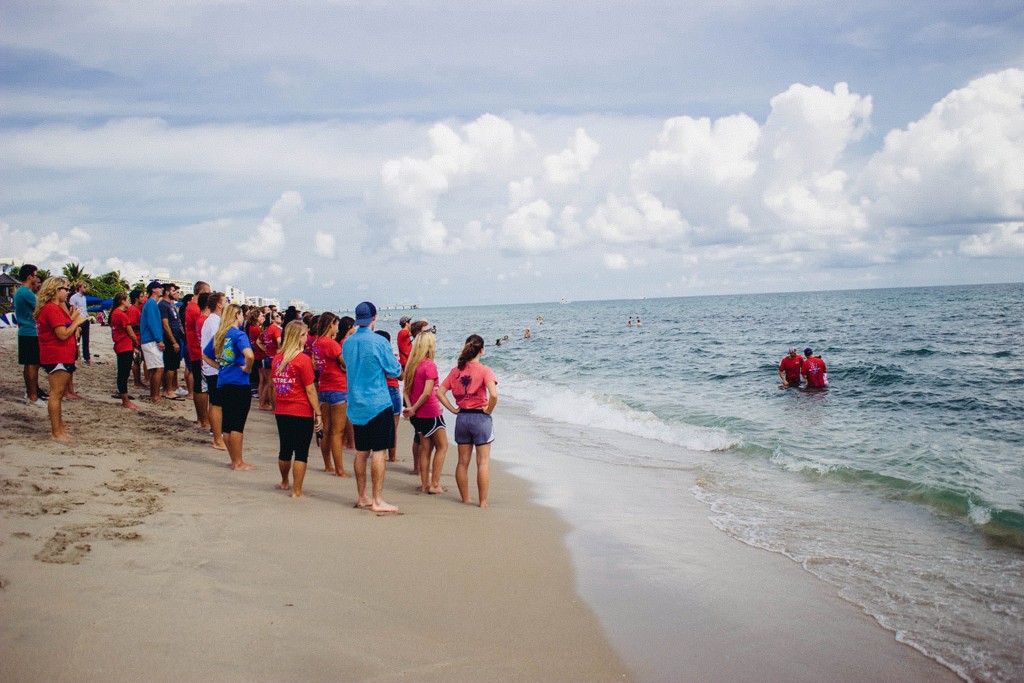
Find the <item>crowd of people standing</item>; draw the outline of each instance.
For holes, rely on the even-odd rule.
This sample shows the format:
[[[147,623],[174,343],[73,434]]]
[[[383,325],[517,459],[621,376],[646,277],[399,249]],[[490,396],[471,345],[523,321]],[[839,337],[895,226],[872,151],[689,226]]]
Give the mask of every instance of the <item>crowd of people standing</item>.
[[[383,496],[386,461],[396,461],[396,433],[403,414],[414,428],[412,473],[419,475],[422,493],[442,494],[441,476],[449,441],[442,406],[456,415],[455,436],[459,456],[456,479],[461,501],[472,504],[467,471],[476,453],[478,506],[488,507],[490,445],[494,438],[491,414],[498,399],[495,374],[481,362],[484,340],[475,334],[467,338],[456,365],[441,382],[435,359],[437,337],[427,321],[401,317],[395,354],[388,332],[376,329],[377,309],[370,301],[359,303],[352,317],[326,312],[316,315],[290,307],[283,314],[274,307],[245,307],[234,304],[200,280],[180,304],[178,285],[152,280],[145,289],[115,295],[108,320],[116,359],[115,393],[125,410],[140,410],[128,388],[133,372],[136,388],[148,390],[148,402],[192,400],[198,429],[210,433],[212,448],[227,451],[232,470],[247,471],[255,467],[244,459],[244,431],[253,400],[259,410],[274,412],[279,438],[278,459],[282,490],[301,498],[310,449],[315,434],[327,472],[349,478],[344,463],[344,447],[355,449],[352,465],[357,491],[356,506],[380,513],[398,512]],[[52,439],[64,441],[71,439],[62,415],[62,400],[79,398],[72,385],[77,360],[92,364],[84,285],[56,276],[40,282],[35,265],[27,264],[19,272],[21,284],[14,297],[18,329],[18,359],[23,368],[26,402],[47,407]],[[39,387],[39,367],[49,375],[49,393]]]

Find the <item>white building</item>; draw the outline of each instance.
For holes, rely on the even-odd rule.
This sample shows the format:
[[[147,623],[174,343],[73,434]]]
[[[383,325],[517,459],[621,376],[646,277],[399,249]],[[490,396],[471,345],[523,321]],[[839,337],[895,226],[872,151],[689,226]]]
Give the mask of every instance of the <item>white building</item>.
[[[240,305],[246,302],[245,291],[231,285],[226,285],[224,291],[227,301],[231,303]]]
[[[311,309],[310,308],[309,305],[305,302],[301,300],[293,299],[288,302],[288,306],[294,306],[298,311],[303,312]]]
[[[257,296],[251,296],[246,298],[245,303],[250,306],[258,307],[269,306],[274,306],[280,309],[280,304],[277,298]]]

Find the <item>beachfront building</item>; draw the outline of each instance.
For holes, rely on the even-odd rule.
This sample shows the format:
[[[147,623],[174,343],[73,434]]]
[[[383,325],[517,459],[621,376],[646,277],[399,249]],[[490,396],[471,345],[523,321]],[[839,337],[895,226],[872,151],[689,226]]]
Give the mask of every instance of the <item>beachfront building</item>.
[[[278,299],[276,298],[257,296],[250,296],[245,299],[245,303],[250,306],[256,307],[273,306],[280,309],[280,304]]]
[[[309,306],[306,302],[297,299],[293,299],[288,302],[288,306],[293,306],[300,311],[304,311],[311,310]]]
[[[226,285],[224,291],[228,302],[231,303],[240,305],[246,302],[245,292],[237,287],[230,285]]]

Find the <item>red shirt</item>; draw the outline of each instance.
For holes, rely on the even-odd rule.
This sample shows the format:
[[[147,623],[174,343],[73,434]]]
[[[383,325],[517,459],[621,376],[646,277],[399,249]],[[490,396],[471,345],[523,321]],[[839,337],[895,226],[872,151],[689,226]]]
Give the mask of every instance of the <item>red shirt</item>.
[[[314,410],[306,393],[305,387],[314,384],[314,372],[311,358],[300,352],[290,361],[282,372],[280,366],[283,360],[283,354],[277,354],[272,361],[272,378],[276,397],[275,414],[310,418],[314,416]]]
[[[70,326],[72,322],[68,313],[59,305],[51,301],[42,308],[36,321],[39,344],[40,361],[41,365],[61,364],[69,365],[74,364],[76,359],[77,345],[74,335],[69,335],[66,340],[60,342],[55,333],[55,327]]]
[[[404,368],[411,352],[412,344],[411,334],[409,330],[405,328],[398,330],[397,337],[397,346],[400,365]]]
[[[496,379],[490,368],[477,361],[470,361],[462,371],[457,366],[453,368],[441,385],[451,391],[457,405],[461,409],[484,409],[488,404],[488,396],[486,384],[492,381],[496,383]]]
[[[127,313],[130,323],[136,334],[136,338],[141,338],[141,313],[142,307],[137,304],[134,304],[129,306]]]
[[[278,342],[282,333],[280,327],[275,324],[272,324],[264,330],[262,338],[265,348],[266,355],[272,357],[276,356],[278,352]]]
[[[784,373],[786,380],[789,384],[800,384],[801,370],[803,363],[803,359],[798,356],[795,357],[787,355],[780,363],[779,370]]]
[[[201,323],[198,323],[201,314],[201,310],[196,302],[193,300],[186,305],[184,317],[184,323],[186,343],[189,359],[193,360],[197,360],[201,359],[202,353],[200,339],[200,331]]]
[[[130,320],[127,312],[120,309],[115,309],[111,312],[110,319],[110,325],[111,333],[114,344],[114,353],[121,353],[133,350],[134,345],[126,330],[130,325]]]
[[[319,391],[338,391],[347,392],[347,375],[341,368],[338,359],[341,354],[341,346],[334,338],[319,337],[313,348],[313,362],[320,365]]]
[[[248,329],[248,335],[254,356],[254,361],[260,361],[267,356],[266,355],[265,351],[257,345],[257,341],[260,337],[262,332],[261,328],[257,325],[251,325]]]
[[[827,370],[825,363],[820,357],[812,357],[805,360],[803,366],[803,374],[807,381],[807,387],[822,387],[826,386],[825,377]]]

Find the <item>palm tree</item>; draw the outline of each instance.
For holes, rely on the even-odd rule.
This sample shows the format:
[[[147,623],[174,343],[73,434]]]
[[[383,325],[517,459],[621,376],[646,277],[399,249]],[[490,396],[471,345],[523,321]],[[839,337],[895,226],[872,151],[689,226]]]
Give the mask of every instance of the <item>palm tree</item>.
[[[89,279],[89,275],[84,270],[79,263],[68,263],[63,268],[63,274],[72,284],[79,281],[83,281]]]

